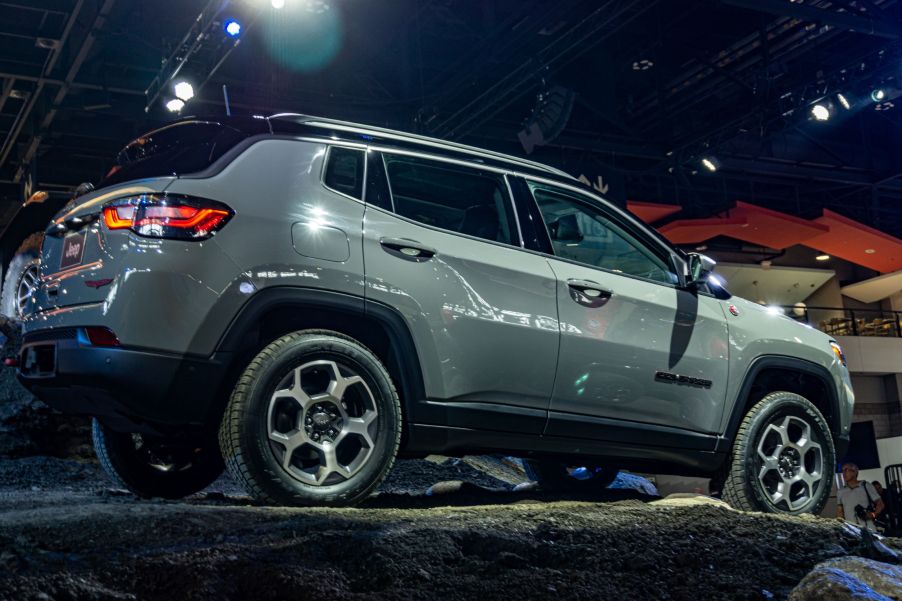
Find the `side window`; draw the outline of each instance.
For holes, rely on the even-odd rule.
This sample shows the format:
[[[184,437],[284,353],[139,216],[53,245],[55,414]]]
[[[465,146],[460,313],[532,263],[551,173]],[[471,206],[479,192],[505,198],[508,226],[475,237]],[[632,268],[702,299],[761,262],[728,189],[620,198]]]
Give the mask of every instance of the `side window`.
[[[324,182],[326,186],[334,190],[362,200],[363,196],[364,163],[365,153],[361,150],[333,146],[329,148],[324,176]]]
[[[442,162],[404,156],[385,155],[384,159],[395,212],[400,215],[428,225],[489,240],[514,245],[519,243],[515,224],[503,177],[499,175]]]
[[[605,214],[577,196],[566,192],[530,182],[529,184],[547,227],[555,255],[564,258],[619,273],[627,274],[669,284],[677,284],[678,278],[666,261],[629,233],[605,216]]]

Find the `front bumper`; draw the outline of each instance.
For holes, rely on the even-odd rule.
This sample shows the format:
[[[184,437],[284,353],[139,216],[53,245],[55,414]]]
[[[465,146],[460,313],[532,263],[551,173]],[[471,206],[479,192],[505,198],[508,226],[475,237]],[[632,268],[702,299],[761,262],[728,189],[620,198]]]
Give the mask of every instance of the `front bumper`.
[[[64,328],[30,333],[24,339],[20,355],[18,376],[21,383],[38,398],[57,410],[67,413],[89,415],[100,418],[112,428],[131,431],[148,430],[170,430],[174,427],[191,427],[204,425],[218,397],[224,371],[220,359],[200,358],[118,347],[93,346],[82,328]]]

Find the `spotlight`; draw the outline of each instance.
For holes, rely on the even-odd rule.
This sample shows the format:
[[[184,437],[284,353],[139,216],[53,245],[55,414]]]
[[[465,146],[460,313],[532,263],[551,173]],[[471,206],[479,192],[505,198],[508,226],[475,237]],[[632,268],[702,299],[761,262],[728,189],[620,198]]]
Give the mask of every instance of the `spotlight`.
[[[886,97],[886,93],[884,89],[877,88],[871,92],[870,96],[873,102],[878,103],[883,101]]]
[[[177,113],[181,111],[185,107],[185,102],[177,98],[172,99],[166,103],[166,107],[169,111]]]
[[[240,23],[234,19],[228,19],[224,24],[224,30],[228,36],[233,37],[238,37],[241,33],[242,28]]]
[[[271,4],[274,9],[281,9],[283,8],[285,4],[285,0],[271,0]]]
[[[185,81],[181,81],[174,85],[174,92],[176,97],[181,100],[185,102],[189,101],[194,97],[194,93],[193,86],[189,83]]]
[[[715,172],[718,170],[719,164],[717,160],[711,157],[706,157],[701,159],[701,163],[707,170],[711,172]]]
[[[817,104],[812,107],[811,112],[816,121],[827,121],[830,117],[830,111],[825,105],[821,104]]]
[[[844,109],[849,110],[851,105],[848,99],[841,93],[837,93],[836,96],[838,102]]]

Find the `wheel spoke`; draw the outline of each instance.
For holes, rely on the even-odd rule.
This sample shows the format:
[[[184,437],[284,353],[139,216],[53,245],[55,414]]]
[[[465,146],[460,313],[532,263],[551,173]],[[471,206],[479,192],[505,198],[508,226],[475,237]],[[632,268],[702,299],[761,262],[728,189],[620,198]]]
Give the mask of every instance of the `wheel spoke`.
[[[367,446],[371,448],[374,446],[374,442],[369,432],[370,426],[378,416],[376,411],[370,410],[365,413],[363,417],[356,417],[348,418],[345,423],[342,434],[337,443],[344,439],[346,436],[353,435],[359,436],[363,439]]]

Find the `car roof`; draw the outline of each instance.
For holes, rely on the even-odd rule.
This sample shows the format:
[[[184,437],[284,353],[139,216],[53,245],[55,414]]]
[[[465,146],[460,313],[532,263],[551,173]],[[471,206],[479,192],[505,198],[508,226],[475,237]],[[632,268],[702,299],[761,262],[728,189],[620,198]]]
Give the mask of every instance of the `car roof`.
[[[555,179],[562,179],[570,183],[580,181],[561,170],[533,161],[471,146],[396,130],[295,113],[280,113],[267,117],[274,133],[302,133],[294,128],[308,129],[311,134],[328,135],[333,138],[368,142],[377,141],[390,145],[417,149],[421,151],[454,156],[466,160],[482,163]],[[286,126],[295,126],[286,131]]]

